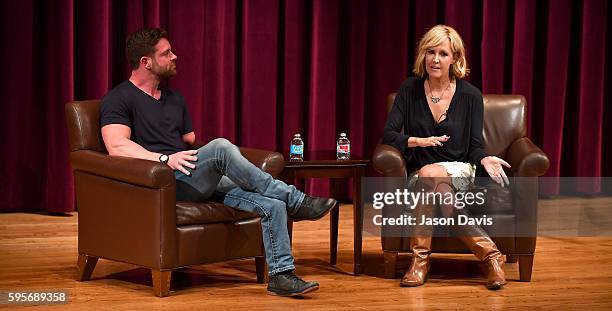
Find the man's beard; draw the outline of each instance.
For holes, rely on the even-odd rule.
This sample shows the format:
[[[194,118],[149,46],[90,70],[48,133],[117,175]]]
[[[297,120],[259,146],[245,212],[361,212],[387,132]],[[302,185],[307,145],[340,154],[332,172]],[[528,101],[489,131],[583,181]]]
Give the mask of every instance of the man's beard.
[[[161,69],[157,66],[154,66],[152,72],[161,80],[165,80],[175,75],[176,75],[177,71],[176,69],[176,65],[175,65],[168,69]]]

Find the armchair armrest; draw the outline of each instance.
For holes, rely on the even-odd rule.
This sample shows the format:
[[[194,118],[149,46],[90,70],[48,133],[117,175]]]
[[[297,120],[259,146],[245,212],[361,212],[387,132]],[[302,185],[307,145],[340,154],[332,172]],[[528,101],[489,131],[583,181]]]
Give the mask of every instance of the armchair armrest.
[[[243,147],[240,147],[240,150],[243,156],[251,162],[262,170],[268,173],[274,177],[277,177],[281,173],[284,168],[284,159],[283,155],[277,152],[256,149]]]
[[[544,175],[548,169],[550,164],[548,158],[544,152],[538,147],[527,137],[523,137],[513,142],[509,149],[506,157],[508,162],[512,167],[512,171],[514,172],[514,176],[529,177],[536,177]]]
[[[80,253],[121,261],[155,269],[166,268],[176,264],[176,209],[175,178],[171,169],[166,165],[153,161],[125,157],[111,156],[91,150],[78,150],[70,153],[71,162],[74,172],[76,201],[79,212],[78,245]]]
[[[70,153],[71,164],[74,171],[80,171],[141,186],[158,189],[171,186],[175,184],[175,178],[171,169],[166,165],[152,161],[127,157],[111,156],[94,151],[86,150],[78,150]]]
[[[178,251],[176,251],[177,237],[175,194],[175,187],[171,186],[157,189],[130,184],[113,179],[78,170],[74,170],[76,202],[79,213],[78,226],[78,247],[79,253],[105,258],[157,269],[170,267],[176,264]]]
[[[372,163],[375,170],[385,176],[392,177],[407,177],[406,166],[404,158],[400,151],[396,148],[392,146],[384,144],[378,144],[375,149],[373,153],[372,159]]]
[[[527,137],[523,137],[513,142],[509,148],[506,157],[507,162],[513,167],[511,169],[515,177],[520,177],[520,182],[516,182],[512,191],[513,203],[516,219],[516,239],[515,251],[518,253],[532,253],[535,247],[537,232],[538,206],[538,178],[547,172],[549,165],[549,160],[543,151],[538,147]]]

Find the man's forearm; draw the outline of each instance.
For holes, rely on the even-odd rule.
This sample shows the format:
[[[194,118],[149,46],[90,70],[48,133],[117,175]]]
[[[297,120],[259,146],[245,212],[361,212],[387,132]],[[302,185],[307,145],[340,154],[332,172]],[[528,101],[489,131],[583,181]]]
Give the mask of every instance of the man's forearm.
[[[154,161],[159,161],[160,153],[151,152],[147,150],[138,144],[129,139],[122,139],[109,149],[108,147],[109,154],[115,156],[123,156],[144,159]]]

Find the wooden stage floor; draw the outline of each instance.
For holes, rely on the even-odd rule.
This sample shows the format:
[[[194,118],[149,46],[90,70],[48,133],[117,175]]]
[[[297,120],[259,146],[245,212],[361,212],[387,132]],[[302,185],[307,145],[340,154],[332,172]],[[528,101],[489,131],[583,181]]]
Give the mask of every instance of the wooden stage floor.
[[[87,310],[96,309],[155,310],[180,309],[200,310],[205,309],[325,309],[344,310],[367,309],[560,309],[612,309],[612,237],[600,238],[538,238],[532,281],[528,283],[518,282],[518,264],[505,264],[509,284],[503,290],[494,292],[486,289],[477,263],[472,255],[434,255],[432,275],[424,286],[416,288],[399,288],[399,279],[383,279],[383,258],[379,237],[364,235],[364,274],[357,277],[350,275],[352,264],[352,211],[350,205],[343,205],[341,209],[338,266],[329,266],[328,236],[329,216],[315,222],[301,222],[294,225],[294,251],[298,274],[306,279],[320,282],[321,290],[303,298],[285,298],[266,295],[265,285],[256,283],[254,260],[239,260],[218,264],[191,267],[173,274],[172,295],[162,299],[153,296],[149,270],[131,265],[100,259],[89,282],[76,282],[77,236],[78,212],[65,217],[42,214],[8,213],[0,214],[0,291],[31,290],[67,290],[70,294],[69,304],[41,307],[51,309]],[[400,256],[400,267],[407,268],[408,255]]]

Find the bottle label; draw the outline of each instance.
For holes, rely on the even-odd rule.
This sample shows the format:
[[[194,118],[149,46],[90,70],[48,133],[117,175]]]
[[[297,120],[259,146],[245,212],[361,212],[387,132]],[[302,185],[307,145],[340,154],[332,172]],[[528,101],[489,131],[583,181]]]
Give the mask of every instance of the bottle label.
[[[350,145],[346,144],[342,145],[337,145],[337,152],[340,153],[349,153],[350,151]]]
[[[293,154],[303,154],[303,145],[291,145],[290,148],[290,153]]]

